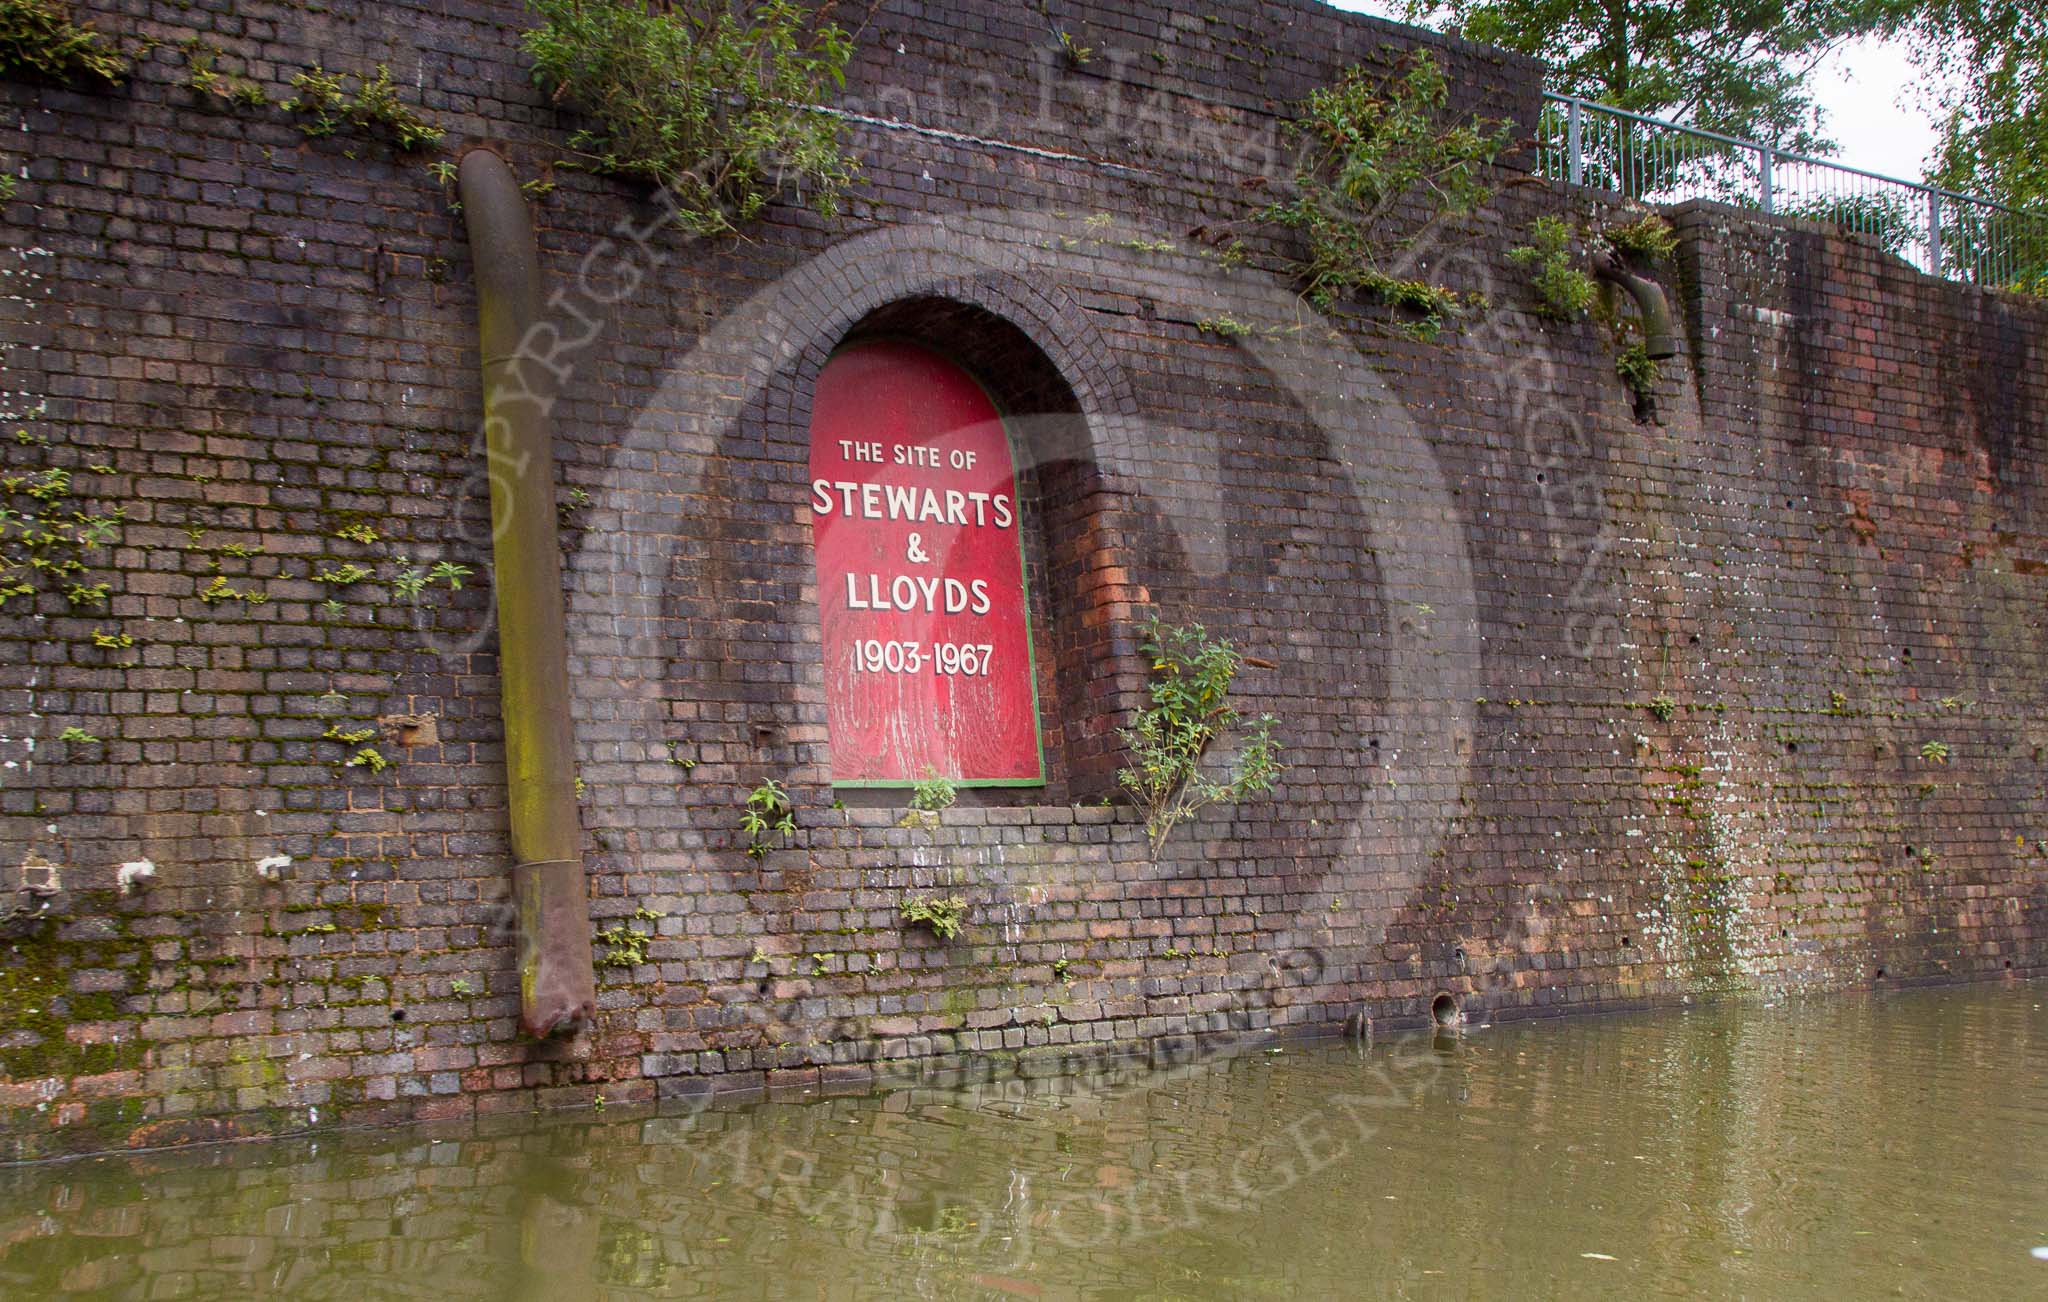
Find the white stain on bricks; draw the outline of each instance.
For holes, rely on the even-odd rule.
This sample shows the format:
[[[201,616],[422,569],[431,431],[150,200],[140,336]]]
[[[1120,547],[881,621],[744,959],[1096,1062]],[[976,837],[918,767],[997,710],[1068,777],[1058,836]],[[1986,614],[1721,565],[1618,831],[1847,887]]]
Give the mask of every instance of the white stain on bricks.
[[[54,267],[54,256],[49,249],[35,247],[0,251],[0,327],[11,332],[18,329],[32,336],[53,293],[45,270]],[[10,435],[18,428],[39,435],[38,424],[48,413],[48,400],[27,386],[40,379],[40,370],[28,371],[9,364],[15,358],[26,359],[42,350],[39,344],[12,349],[0,349],[0,422]],[[0,736],[0,773],[18,772],[25,780],[33,774],[35,742],[32,726],[24,736]],[[16,718],[33,722],[42,718],[37,708],[38,679],[33,676],[27,684],[26,706]]]
[[[1738,305],[1737,313],[1745,314],[1762,323],[1778,329],[1792,328],[1798,324],[1798,318],[1795,314],[1779,310],[1753,305]]]
[[[293,863],[292,856],[285,853],[261,858],[255,862],[255,872],[267,881],[278,881],[283,871]]]
[[[120,864],[117,871],[117,882],[120,893],[126,895],[144,886],[156,876],[156,865],[150,860],[145,858]]]

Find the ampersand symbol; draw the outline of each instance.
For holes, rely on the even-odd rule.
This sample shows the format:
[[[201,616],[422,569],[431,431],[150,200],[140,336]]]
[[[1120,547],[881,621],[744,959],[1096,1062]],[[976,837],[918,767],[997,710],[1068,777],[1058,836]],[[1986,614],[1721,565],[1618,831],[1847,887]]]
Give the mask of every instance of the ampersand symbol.
[[[931,557],[924,552],[920,533],[912,532],[908,539],[907,560],[912,563],[930,563]]]

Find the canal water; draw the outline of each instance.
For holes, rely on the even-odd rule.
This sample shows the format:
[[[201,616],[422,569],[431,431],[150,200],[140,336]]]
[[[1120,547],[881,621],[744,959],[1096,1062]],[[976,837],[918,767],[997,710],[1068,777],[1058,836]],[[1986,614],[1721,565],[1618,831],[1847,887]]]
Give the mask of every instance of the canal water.
[[[585,1113],[484,1132],[377,1132],[0,1171],[0,1296],[391,1298],[907,1298],[2048,1297],[2048,987],[2007,986],[1834,998],[1394,1037],[1369,1047],[1231,1045],[1178,1069],[665,1113]]]

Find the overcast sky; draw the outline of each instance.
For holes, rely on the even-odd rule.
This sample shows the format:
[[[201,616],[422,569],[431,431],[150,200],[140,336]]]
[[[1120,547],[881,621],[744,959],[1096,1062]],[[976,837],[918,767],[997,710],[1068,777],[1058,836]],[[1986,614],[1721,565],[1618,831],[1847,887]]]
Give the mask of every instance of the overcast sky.
[[[1843,162],[1885,175],[1918,181],[1923,175],[1923,163],[1936,141],[1936,128],[1909,93],[1915,73],[1903,48],[1872,40],[1847,46],[1819,67],[1813,88],[1826,114],[1826,131],[1841,147],[1836,157]],[[1328,0],[1338,8],[1390,17],[1398,6],[1394,0]]]

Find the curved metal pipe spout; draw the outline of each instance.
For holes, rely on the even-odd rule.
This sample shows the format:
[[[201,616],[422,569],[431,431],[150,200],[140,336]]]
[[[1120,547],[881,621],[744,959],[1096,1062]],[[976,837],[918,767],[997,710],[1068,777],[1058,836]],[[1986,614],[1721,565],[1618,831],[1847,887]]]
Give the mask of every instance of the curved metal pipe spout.
[[[526,201],[509,166],[495,154],[479,148],[462,157],[457,178],[478,290],[485,425],[493,532],[493,584],[498,620],[501,701],[518,931],[522,1028],[535,1037],[573,1031],[595,1012],[595,978],[575,779],[550,417],[555,383],[547,367],[520,358],[521,344],[539,317],[542,299],[536,242]]]
[[[1593,257],[1593,268],[1596,276],[1621,286],[1635,301],[1643,322],[1646,354],[1653,359],[1665,359],[1678,355],[1678,347],[1672,314],[1662,287],[1656,282],[1632,273],[1613,252],[1603,251]]]

